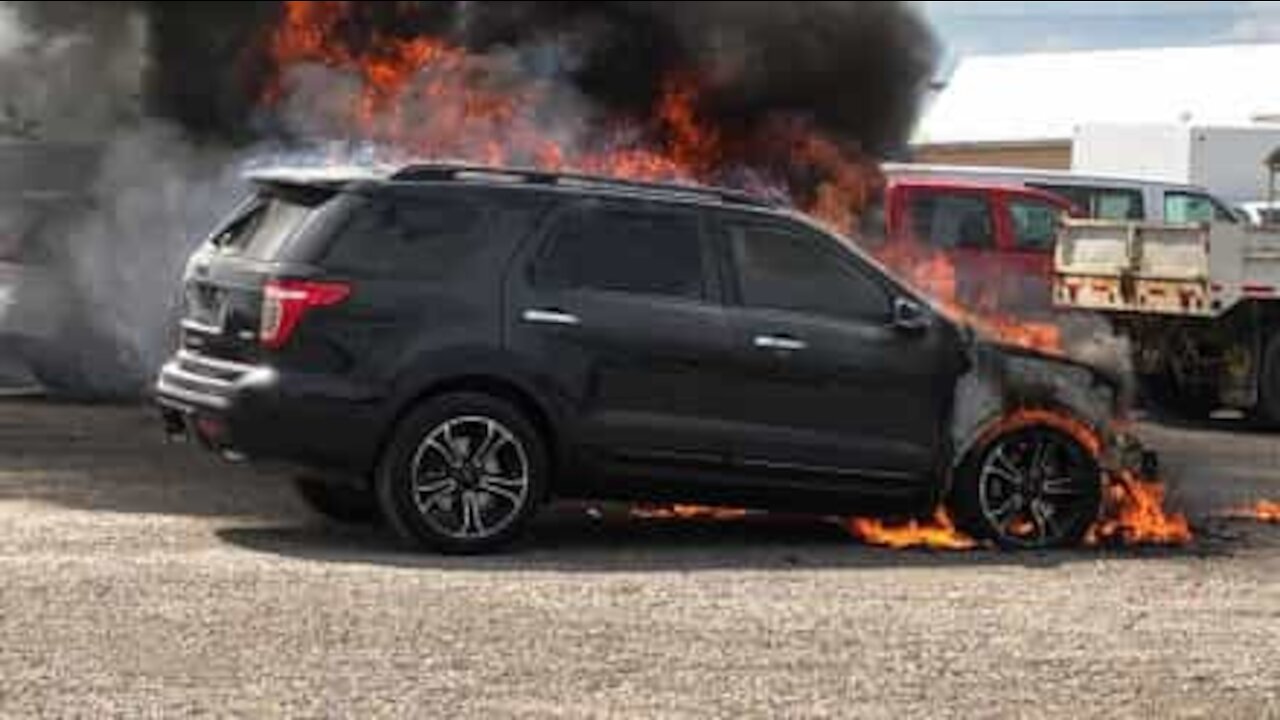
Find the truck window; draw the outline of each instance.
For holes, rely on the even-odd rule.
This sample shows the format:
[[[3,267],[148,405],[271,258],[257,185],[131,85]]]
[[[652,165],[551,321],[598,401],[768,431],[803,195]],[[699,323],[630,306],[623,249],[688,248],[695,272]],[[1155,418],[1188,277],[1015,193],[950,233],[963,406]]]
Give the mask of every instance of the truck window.
[[[1191,223],[1211,221],[1237,223],[1235,216],[1228,211],[1207,194],[1184,191],[1166,191],[1164,195],[1164,221],[1170,223]]]
[[[982,195],[971,192],[955,192],[943,190],[914,190],[909,194],[907,211],[910,237],[935,247],[946,248],[991,248],[995,246],[993,215],[988,200]]]
[[[1058,207],[1046,202],[1024,198],[1010,200],[1008,206],[1013,225],[1015,245],[1016,249],[1042,252],[1050,250],[1054,243],[1058,218],[1062,211]]]
[[[1107,187],[1041,184],[1028,183],[1028,186],[1058,195],[1068,200],[1093,218],[1115,220],[1141,220],[1145,218],[1143,200],[1141,191],[1134,189]]]

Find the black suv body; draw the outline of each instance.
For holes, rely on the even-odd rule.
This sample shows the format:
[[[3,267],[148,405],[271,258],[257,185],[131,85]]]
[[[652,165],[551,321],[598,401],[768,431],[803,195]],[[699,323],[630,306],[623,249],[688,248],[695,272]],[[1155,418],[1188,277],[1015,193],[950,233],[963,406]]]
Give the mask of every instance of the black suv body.
[[[405,537],[446,551],[479,551],[512,539],[540,501],[551,496],[707,503],[837,514],[919,513],[944,500],[966,459],[984,460],[957,426],[953,407],[960,381],[974,369],[973,340],[850,244],[793,213],[731,191],[484,168],[412,166],[388,175],[287,171],[256,175],[256,193],[189,259],[181,346],[159,376],[156,393],[171,430],[187,432],[226,456],[298,466],[304,497],[325,514],[353,520],[375,508]],[[1052,455],[1061,476],[1075,479],[1081,517],[1096,513],[1097,465],[1063,433],[1043,429],[1002,451],[1025,478],[1053,474],[1035,467]],[[980,519],[1003,497],[975,479],[962,515],[977,533],[1029,544],[1068,543],[1084,531],[1078,526],[1003,536],[997,518]]]

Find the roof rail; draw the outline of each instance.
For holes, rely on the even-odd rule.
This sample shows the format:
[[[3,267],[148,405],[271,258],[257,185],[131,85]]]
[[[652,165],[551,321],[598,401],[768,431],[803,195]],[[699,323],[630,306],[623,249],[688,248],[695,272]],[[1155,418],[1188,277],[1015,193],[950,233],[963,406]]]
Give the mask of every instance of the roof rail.
[[[587,189],[613,189],[634,190],[662,196],[717,201],[727,203],[772,208],[776,203],[743,191],[704,185],[650,182],[579,173],[546,171],[528,168],[442,163],[405,165],[388,178],[394,181],[420,182],[464,180],[486,180],[500,182],[535,184]]]

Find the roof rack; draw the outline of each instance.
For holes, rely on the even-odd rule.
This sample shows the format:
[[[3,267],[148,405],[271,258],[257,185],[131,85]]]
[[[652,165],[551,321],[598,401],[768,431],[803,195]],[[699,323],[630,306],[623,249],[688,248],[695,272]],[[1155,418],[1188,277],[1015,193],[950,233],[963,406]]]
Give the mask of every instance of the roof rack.
[[[585,189],[613,189],[632,190],[654,195],[762,207],[774,207],[774,202],[742,191],[705,185],[650,182],[615,178],[588,174],[546,171],[528,168],[442,163],[406,165],[393,173],[389,179],[395,181],[419,182],[469,180],[546,185]]]

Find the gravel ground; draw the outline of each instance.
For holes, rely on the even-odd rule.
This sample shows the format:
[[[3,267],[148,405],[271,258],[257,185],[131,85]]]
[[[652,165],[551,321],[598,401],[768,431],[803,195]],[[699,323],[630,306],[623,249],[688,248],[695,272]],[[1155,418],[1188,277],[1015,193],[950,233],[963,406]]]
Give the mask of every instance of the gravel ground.
[[[1280,441],[1225,423],[1196,428],[1144,425],[1139,429],[1162,453],[1176,500],[1190,511],[1201,535],[1194,547],[1036,554],[896,552],[860,546],[832,525],[793,519],[703,523],[593,519],[576,507],[549,513],[520,552],[495,558],[445,558],[401,552],[381,531],[336,528],[308,515],[279,478],[222,465],[189,447],[162,445],[151,413],[136,408],[84,407],[8,399],[0,407],[0,716],[300,715],[307,716],[829,716],[1280,717],[1280,527],[1209,518],[1225,507],[1262,497],[1280,498]]]

